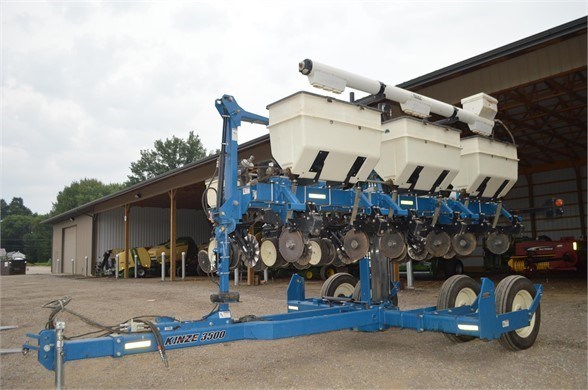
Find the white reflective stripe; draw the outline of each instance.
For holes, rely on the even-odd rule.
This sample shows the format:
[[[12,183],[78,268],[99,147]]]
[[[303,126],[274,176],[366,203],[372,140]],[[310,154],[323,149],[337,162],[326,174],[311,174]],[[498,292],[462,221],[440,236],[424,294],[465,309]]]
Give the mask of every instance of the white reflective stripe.
[[[411,200],[401,200],[400,203],[402,205],[414,205],[414,202]]]
[[[458,324],[458,329],[468,331],[478,331],[479,329],[480,328],[476,325],[464,324]]]
[[[296,310],[296,311],[300,309],[296,306],[290,306],[289,304],[288,309],[291,310]]]
[[[127,350],[142,348],[147,348],[151,346],[151,340],[141,340],[143,341],[131,342],[127,343],[124,345],[124,349]]]
[[[308,196],[308,198],[313,199],[319,199],[323,200],[326,199],[326,194],[314,193],[309,193]]]

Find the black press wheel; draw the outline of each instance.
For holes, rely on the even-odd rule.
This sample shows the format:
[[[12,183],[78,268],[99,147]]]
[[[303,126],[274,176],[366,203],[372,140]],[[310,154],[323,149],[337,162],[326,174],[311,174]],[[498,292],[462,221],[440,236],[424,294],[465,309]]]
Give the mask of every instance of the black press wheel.
[[[480,284],[470,277],[465,275],[454,275],[446,280],[443,284],[440,291],[437,303],[437,309],[440,310],[468,305],[472,305],[480,292]],[[450,340],[454,342],[465,342],[476,338],[472,336],[447,334],[443,334]]]
[[[528,309],[531,305],[537,293],[535,287],[529,279],[519,275],[511,275],[502,280],[498,285],[495,292],[497,311],[500,314],[506,313],[514,311]],[[541,316],[539,304],[528,326],[504,334],[500,337],[499,341],[503,346],[514,351],[526,349],[533,345],[537,337],[540,328]]]
[[[356,284],[358,283],[357,279],[350,274],[346,273],[336,273],[327,279],[324,283],[321,289],[321,297],[346,297],[351,298],[354,292]]]

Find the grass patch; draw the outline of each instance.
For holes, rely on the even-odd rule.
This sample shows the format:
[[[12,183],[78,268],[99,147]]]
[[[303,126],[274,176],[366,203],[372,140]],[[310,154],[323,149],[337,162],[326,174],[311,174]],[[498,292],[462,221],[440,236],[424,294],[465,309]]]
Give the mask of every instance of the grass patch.
[[[27,262],[27,266],[51,266],[52,262],[53,261],[49,260],[45,262]]]

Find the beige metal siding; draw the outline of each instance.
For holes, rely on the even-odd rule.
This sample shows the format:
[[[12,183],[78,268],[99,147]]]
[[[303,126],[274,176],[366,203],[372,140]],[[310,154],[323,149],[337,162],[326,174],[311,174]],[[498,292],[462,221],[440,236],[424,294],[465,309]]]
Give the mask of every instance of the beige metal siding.
[[[85,215],[80,215],[75,217],[73,221],[66,221],[53,225],[53,251],[52,272],[57,273],[72,273],[71,259],[74,258],[75,266],[75,274],[82,275],[86,274],[86,268],[85,257],[89,256],[89,271],[93,270],[91,262],[92,256],[91,252],[92,248],[92,217]],[[70,241],[73,230],[71,228],[75,228],[75,232],[74,249],[66,251],[66,244],[70,245]],[[64,241],[67,236],[68,242]]]
[[[170,209],[150,208],[138,208],[131,208],[130,217],[130,247],[153,246],[169,240],[170,232]],[[96,227],[97,231],[96,256],[101,259],[102,254],[108,249],[119,248],[124,248],[124,211],[120,208],[101,213],[97,217]],[[193,238],[197,245],[208,241],[211,231],[211,226],[202,210],[195,210],[179,209],[177,213],[177,237],[188,236]]]
[[[63,256],[62,255],[62,242],[63,238],[62,234],[62,229],[57,227],[57,225],[53,225],[52,248],[52,262],[51,273],[63,273],[62,260]]]
[[[73,270],[76,259],[76,252],[77,230],[77,226],[71,226],[62,230],[63,238],[63,260],[63,273],[71,274]]]

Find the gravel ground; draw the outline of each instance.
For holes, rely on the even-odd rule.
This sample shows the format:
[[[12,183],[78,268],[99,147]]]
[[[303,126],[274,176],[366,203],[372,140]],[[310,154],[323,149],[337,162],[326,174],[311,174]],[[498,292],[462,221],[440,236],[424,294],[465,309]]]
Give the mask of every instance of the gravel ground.
[[[545,292],[542,304],[542,325],[538,340],[531,349],[514,353],[506,350],[497,342],[474,341],[455,345],[440,334],[395,329],[374,333],[347,331],[271,341],[244,341],[168,351],[170,367],[166,369],[155,353],[130,356],[120,359],[106,358],[67,362],[65,374],[65,385],[70,388],[394,388],[587,388],[587,313],[586,280],[562,278],[537,281],[545,284]],[[210,310],[209,296],[217,287],[207,279],[197,278],[171,283],[153,279],[123,280],[83,278],[36,273],[23,276],[3,276],[0,280],[0,325],[19,325],[18,329],[1,331],[0,349],[20,348],[27,332],[36,333],[42,329],[49,313],[39,307],[48,301],[65,296],[74,298],[68,307],[105,324],[115,324],[134,316],[153,314],[168,315],[183,319],[197,319]],[[37,363],[35,353],[24,356],[20,354],[1,355],[0,388],[53,388],[55,375]],[[267,314],[285,312],[285,295],[287,280],[276,280],[267,285],[238,287],[243,302],[232,306],[234,318],[249,314]],[[441,282],[417,280],[415,290],[403,290],[399,295],[401,309],[435,304]],[[88,330],[85,324],[65,314],[66,336]],[[307,296],[318,296],[322,281],[307,282]]]

